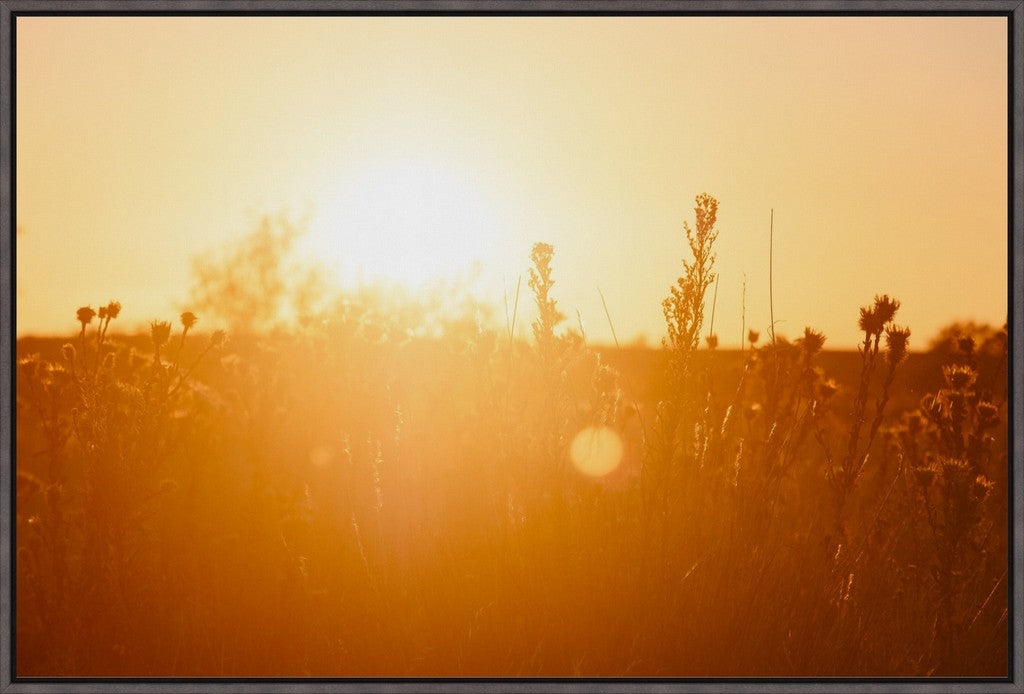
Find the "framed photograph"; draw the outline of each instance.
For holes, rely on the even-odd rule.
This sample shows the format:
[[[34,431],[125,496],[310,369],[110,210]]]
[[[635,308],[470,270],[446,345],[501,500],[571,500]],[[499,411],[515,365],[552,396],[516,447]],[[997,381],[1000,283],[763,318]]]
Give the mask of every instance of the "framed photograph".
[[[1021,58],[1023,8],[1017,0],[851,1],[200,0],[0,0],[0,202],[2,365],[0,692],[754,692],[1022,692],[1021,493]]]

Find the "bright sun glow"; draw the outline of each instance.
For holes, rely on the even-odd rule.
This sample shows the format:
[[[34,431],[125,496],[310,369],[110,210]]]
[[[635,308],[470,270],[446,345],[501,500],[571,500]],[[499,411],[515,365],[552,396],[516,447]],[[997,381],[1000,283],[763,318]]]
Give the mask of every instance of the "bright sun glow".
[[[438,278],[464,274],[491,255],[497,218],[493,204],[484,190],[462,171],[439,162],[414,159],[380,160],[346,177],[339,177],[336,189],[326,193],[316,208],[311,225],[311,251],[322,261],[335,267],[343,281],[368,282],[386,280],[415,288]]]

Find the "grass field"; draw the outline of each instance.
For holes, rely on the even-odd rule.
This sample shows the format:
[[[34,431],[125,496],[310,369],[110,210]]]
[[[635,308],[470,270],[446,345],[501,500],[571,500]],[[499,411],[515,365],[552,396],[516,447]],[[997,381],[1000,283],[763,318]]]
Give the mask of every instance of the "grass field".
[[[825,337],[809,328],[793,340],[751,332],[742,350],[714,349],[704,314],[714,276],[715,201],[702,196],[687,235],[691,254],[664,303],[666,344],[654,349],[593,346],[560,314],[554,282],[559,261],[550,245],[535,245],[523,298],[537,308],[530,340],[513,337],[517,310],[508,311],[505,330],[478,323],[472,310],[443,315],[416,303],[401,309],[350,296],[285,329],[201,333],[207,315],[228,304],[216,295],[174,324],[154,322],[149,336],[118,333],[119,304],[69,309],[67,336],[21,339],[17,346],[17,676],[1005,676],[1008,662],[1006,332],[957,340],[948,350],[910,351],[897,300],[879,294],[848,319],[862,332],[859,351],[829,351]]]

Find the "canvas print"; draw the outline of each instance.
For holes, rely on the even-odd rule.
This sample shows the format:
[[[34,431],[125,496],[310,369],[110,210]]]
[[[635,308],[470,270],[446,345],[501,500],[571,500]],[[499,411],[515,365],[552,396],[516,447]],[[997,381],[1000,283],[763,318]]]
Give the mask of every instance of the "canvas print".
[[[1008,19],[992,16],[21,16],[16,19],[15,674],[20,677],[381,678],[1006,677],[1008,670]]]

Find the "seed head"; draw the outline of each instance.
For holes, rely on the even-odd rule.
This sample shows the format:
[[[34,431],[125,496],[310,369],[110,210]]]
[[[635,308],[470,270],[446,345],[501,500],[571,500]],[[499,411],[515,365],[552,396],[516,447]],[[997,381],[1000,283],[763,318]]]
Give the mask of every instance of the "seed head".
[[[880,321],[876,312],[873,308],[865,307],[860,307],[859,329],[867,335],[876,335],[880,334],[884,324]]]
[[[19,377],[29,381],[36,380],[39,376],[42,367],[39,356],[40,355],[36,354],[18,361],[17,368]]]
[[[878,317],[883,325],[891,322],[900,306],[899,300],[891,299],[888,295],[876,296],[874,303],[874,309]]]
[[[155,346],[160,347],[168,341],[170,334],[171,326],[170,322],[164,321],[153,321],[151,324],[151,338]]]
[[[904,327],[890,326],[886,331],[887,357],[890,367],[894,367],[902,362],[906,356],[910,332],[909,328]]]
[[[809,327],[805,328],[803,337],[797,339],[806,356],[811,357],[820,352],[826,339],[823,333],[814,331]]]
[[[952,458],[941,459],[939,466],[942,472],[942,475],[947,484],[954,488],[962,488],[970,479],[970,469],[964,460]]]
[[[97,313],[89,306],[79,307],[76,313],[77,320],[82,324],[83,328],[90,323]]]
[[[748,341],[751,345],[756,344],[759,338],[759,331],[753,329],[749,329],[747,336]]]
[[[121,307],[121,303],[116,301],[112,301],[107,304],[106,309],[107,317],[111,319],[116,319],[120,313]]]
[[[982,475],[977,475],[972,486],[972,496],[976,501],[980,501],[984,499],[994,487],[994,483]]]
[[[966,389],[973,385],[977,378],[977,373],[972,367],[964,365],[948,365],[942,368],[947,383],[951,389],[959,391]]]
[[[196,315],[190,311],[187,311],[182,313],[180,317],[182,325],[184,326],[185,330],[191,329],[198,319]]]
[[[73,344],[69,343],[66,343],[62,346],[61,350],[63,358],[67,361],[73,363],[76,357],[76,350]]]
[[[712,350],[716,349],[718,345],[718,336],[714,334],[710,334],[705,338],[709,349]]]
[[[873,306],[860,308],[859,328],[869,336],[880,336],[885,327],[893,318],[900,305],[898,301],[890,298],[886,295],[878,296],[876,295]]]
[[[978,411],[979,427],[984,428],[988,428],[992,426],[996,423],[999,408],[993,403],[986,401],[978,402]]]

